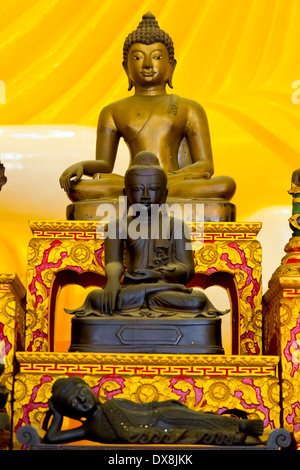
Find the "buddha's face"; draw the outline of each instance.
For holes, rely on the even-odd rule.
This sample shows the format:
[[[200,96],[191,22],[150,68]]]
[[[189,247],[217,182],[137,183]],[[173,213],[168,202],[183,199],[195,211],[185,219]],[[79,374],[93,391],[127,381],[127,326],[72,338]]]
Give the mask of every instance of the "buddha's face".
[[[67,400],[68,407],[72,410],[72,414],[79,415],[84,415],[90,411],[94,408],[97,402],[96,396],[92,390],[89,386],[85,384],[77,383],[72,389],[69,394]]]
[[[127,178],[125,191],[129,207],[135,204],[144,206],[149,210],[152,204],[156,204],[161,205],[166,201],[167,193],[166,183],[161,171],[153,169],[149,170],[140,169],[136,169],[129,173]]]
[[[172,65],[169,60],[169,54],[165,45],[161,43],[156,43],[148,45],[137,43],[131,46],[129,50],[126,71],[130,80],[131,80],[136,87],[147,87],[165,85],[172,76],[174,67]]]

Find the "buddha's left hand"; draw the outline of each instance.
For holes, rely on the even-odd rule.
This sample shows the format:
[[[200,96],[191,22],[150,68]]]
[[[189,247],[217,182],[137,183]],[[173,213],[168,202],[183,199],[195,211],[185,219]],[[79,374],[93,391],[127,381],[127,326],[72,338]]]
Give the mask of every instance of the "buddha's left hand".
[[[130,273],[132,274],[127,273],[125,274],[126,278],[127,278],[134,281],[138,281],[140,282],[144,280],[158,280],[162,279],[162,274],[161,272],[148,269],[142,269],[140,270],[135,270],[134,273]]]

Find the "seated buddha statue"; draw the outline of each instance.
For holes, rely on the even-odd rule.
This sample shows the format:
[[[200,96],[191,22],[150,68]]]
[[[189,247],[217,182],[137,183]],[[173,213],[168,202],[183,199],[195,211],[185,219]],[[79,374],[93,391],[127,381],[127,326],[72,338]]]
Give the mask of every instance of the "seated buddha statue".
[[[168,94],[166,90],[167,85],[172,88],[172,79],[176,64],[173,42],[169,35],[160,28],[154,16],[149,12],[143,16],[138,28],[126,37],[123,49],[123,66],[129,80],[129,90],[134,89],[134,94],[127,98],[114,102],[103,108],[100,114],[97,128],[96,159],[92,161],[82,161],[67,168],[60,177],[60,184],[72,202],[102,198],[117,197],[123,193],[123,177],[113,173],[119,141],[122,136],[128,147],[130,156],[129,167],[135,154],[145,150],[154,153],[158,158],[160,164],[168,174],[168,182],[169,198],[196,198],[229,200],[233,197],[236,187],[235,181],[230,176],[213,176],[214,169],[209,129],[206,114],[202,106],[196,102],[173,94]],[[92,177],[87,179],[82,176]]]
[[[88,295],[83,305],[77,309],[64,311],[77,317],[117,315],[155,318],[170,316],[183,319],[200,317],[215,318],[229,312],[216,309],[201,289],[186,288],[186,284],[191,281],[194,275],[194,261],[187,227],[182,219],[176,218],[163,210],[168,193],[167,184],[167,172],[160,166],[157,156],[148,152],[140,152],[134,158],[124,177],[125,187],[124,192],[127,199],[128,213],[120,220],[113,220],[108,224],[105,242],[105,270],[107,282],[104,288],[92,290]],[[125,248],[128,260],[125,275],[123,265]]]

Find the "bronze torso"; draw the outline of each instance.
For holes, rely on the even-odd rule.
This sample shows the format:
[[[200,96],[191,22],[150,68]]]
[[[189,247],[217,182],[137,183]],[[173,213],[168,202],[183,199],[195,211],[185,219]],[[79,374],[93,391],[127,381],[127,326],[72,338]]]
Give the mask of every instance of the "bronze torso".
[[[130,97],[111,105],[111,112],[113,120],[117,129],[123,137],[129,148],[131,157],[146,149],[151,152],[157,155],[162,166],[168,172],[172,172],[179,169],[178,155],[181,141],[185,134],[186,128],[188,109],[187,104],[177,97],[173,95],[163,95],[159,96],[140,97],[136,96]]]

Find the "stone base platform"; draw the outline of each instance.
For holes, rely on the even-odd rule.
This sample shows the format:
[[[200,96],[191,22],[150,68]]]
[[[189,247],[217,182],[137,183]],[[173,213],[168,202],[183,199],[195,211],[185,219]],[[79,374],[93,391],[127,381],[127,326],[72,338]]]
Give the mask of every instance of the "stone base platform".
[[[223,199],[214,198],[208,199],[171,198],[167,198],[167,203],[170,207],[175,203],[177,207],[181,207],[183,213],[185,204],[192,206],[193,214],[193,219],[194,221],[196,216],[195,211],[196,205],[202,206],[203,216],[200,221],[211,222],[235,222],[236,218],[236,206],[228,201]],[[103,219],[104,214],[103,213],[104,207],[108,204],[112,206],[118,218],[120,210],[123,212],[124,208],[119,198],[103,198],[101,199],[93,200],[93,199],[75,202],[67,206],[66,213],[67,220],[87,220],[91,221]]]
[[[200,318],[185,320],[179,320],[174,317],[155,319],[147,319],[140,317],[129,319],[125,316],[116,316],[112,318],[101,317],[72,318],[71,343],[69,350],[71,352],[128,353],[144,353],[193,354],[224,354],[221,336],[221,318],[214,318],[208,319]]]
[[[177,467],[177,462],[181,462],[181,464],[192,463],[190,459],[195,456],[193,452],[204,450],[244,450],[248,451],[265,450],[295,450],[290,433],[284,429],[278,429],[274,430],[268,435],[263,437],[262,444],[256,445],[215,446],[211,445],[130,445],[126,444],[116,445],[91,444],[85,445],[69,445],[42,444],[42,440],[44,433],[41,429],[36,429],[31,426],[23,426],[18,430],[17,437],[19,442],[27,446],[29,450],[45,450],[49,451],[56,450],[69,450],[100,451],[105,452],[106,459],[114,459],[118,458],[118,454],[114,454],[119,451],[119,459],[118,463],[123,465],[126,461],[126,454],[123,452],[133,451],[137,452],[144,451],[140,458],[146,462],[151,462],[157,464],[166,459],[166,455],[170,455],[170,463]],[[155,451],[155,457],[144,453],[148,452],[150,453]],[[189,453],[189,460],[185,459],[187,450]],[[177,453],[178,457],[174,456],[174,451]],[[179,452],[183,454],[181,460]],[[132,463],[132,457],[128,457],[130,458]],[[163,456],[160,455],[163,451]]]
[[[191,409],[208,412],[220,412],[235,408],[243,410],[252,416],[263,420],[265,431],[280,428],[280,398],[278,374],[278,356],[243,356],[175,354],[108,354],[86,353],[44,353],[16,352],[19,372],[15,375],[14,390],[14,411],[13,416],[14,448],[21,448],[21,444],[17,442],[16,433],[21,426],[26,425],[41,428],[43,419],[48,407],[48,401],[51,396],[53,383],[59,378],[74,375],[82,377],[94,391],[101,402],[115,398],[125,398],[138,403],[174,399],[186,404]]]

